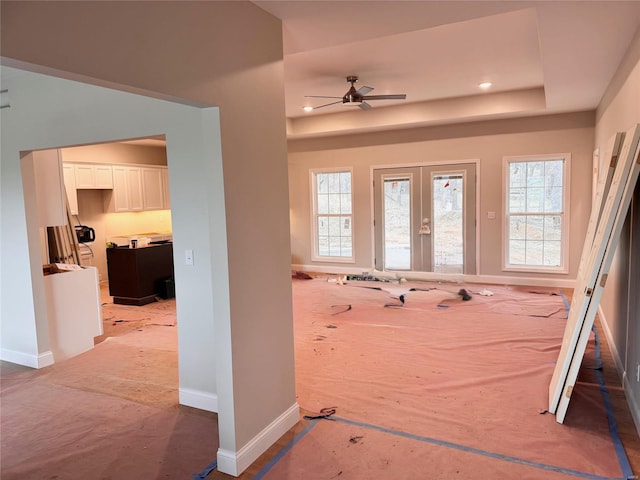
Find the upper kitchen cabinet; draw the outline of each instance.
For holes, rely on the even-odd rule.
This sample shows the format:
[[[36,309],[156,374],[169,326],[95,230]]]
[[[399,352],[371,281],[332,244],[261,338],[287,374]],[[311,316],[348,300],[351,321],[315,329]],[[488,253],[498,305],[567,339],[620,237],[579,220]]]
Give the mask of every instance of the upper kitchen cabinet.
[[[168,168],[161,168],[162,174],[163,199],[163,209],[170,209],[170,202],[169,183]]]
[[[164,208],[164,200],[163,177],[163,169],[155,167],[141,167],[142,185],[143,208],[146,210],[160,210]]]
[[[143,197],[142,176],[140,167],[113,165],[113,194],[106,197],[105,206],[105,210],[109,212],[119,212],[142,211],[144,207],[143,202]]]
[[[78,164],[65,162],[63,165],[63,171],[64,185],[69,205],[69,210],[72,215],[78,215],[78,197],[77,190],[82,189],[113,189],[113,174],[111,165],[88,164]]]
[[[113,173],[113,169],[111,165],[92,164],[88,163],[84,164],[74,164],[76,187],[78,189],[110,189],[114,188]]]
[[[169,209],[168,182],[167,167],[161,166],[140,166],[128,164],[117,164],[107,165],[95,164],[65,163],[63,167],[64,173],[64,182],[72,214],[78,215],[78,202],[77,191],[81,189],[103,189],[104,207],[104,212],[125,212]]]
[[[64,167],[64,177],[72,212],[76,215],[80,209],[87,216],[97,212],[93,201],[102,196],[102,213],[128,212],[169,209],[166,149],[130,144],[126,142],[114,142],[103,144],[89,145],[61,148],[60,153]],[[91,193],[86,190],[100,190]],[[75,206],[80,198],[79,206]]]

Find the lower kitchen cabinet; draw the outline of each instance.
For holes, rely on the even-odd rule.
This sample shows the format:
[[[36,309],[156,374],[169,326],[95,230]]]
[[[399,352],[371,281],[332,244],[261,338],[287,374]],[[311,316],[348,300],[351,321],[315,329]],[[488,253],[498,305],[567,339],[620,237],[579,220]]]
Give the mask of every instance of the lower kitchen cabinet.
[[[44,283],[46,299],[50,348],[56,362],[73,357],[94,348],[94,337],[103,334],[100,292],[98,278],[98,270],[94,267],[85,267],[62,273],[57,273],[44,276]]]
[[[166,243],[138,248],[118,247],[106,249],[109,286],[109,291],[116,304],[135,305],[144,305],[156,301],[157,297],[163,295],[167,282],[173,278],[173,251],[171,243]]]

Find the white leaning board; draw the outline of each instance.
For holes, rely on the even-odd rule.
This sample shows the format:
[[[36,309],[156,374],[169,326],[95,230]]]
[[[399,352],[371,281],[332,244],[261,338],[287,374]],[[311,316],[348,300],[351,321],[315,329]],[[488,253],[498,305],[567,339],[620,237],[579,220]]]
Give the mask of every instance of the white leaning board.
[[[549,393],[549,411],[555,414],[568,372],[571,357],[566,358],[569,351],[573,355],[580,331],[582,327],[582,322],[587,310],[590,300],[586,293],[589,284],[593,285],[594,279],[589,278],[592,267],[587,268],[605,201],[608,196],[616,168],[619,164],[620,152],[625,133],[618,133],[610,141],[605,152],[605,157],[610,159],[606,174],[599,177],[582,253],[568,320],[565,329],[561,352],[551,381]],[[566,359],[562,363],[560,359]]]
[[[640,171],[640,123],[626,132],[622,146],[604,205],[600,205],[597,198],[593,209],[601,212],[594,224],[598,226],[591,242],[589,232],[584,246],[589,252],[588,256],[583,252],[579,273],[561,348],[549,389],[549,411],[556,414],[556,419],[559,423],[563,422],[594,321],[607,277]],[[590,229],[595,228],[590,220]]]
[[[618,161],[625,136],[625,132],[619,132],[611,138],[604,152],[609,162],[606,173],[598,175],[598,180],[595,194],[582,253],[577,278],[584,279],[590,254],[593,247],[594,238],[598,228],[606,198],[608,197],[616,166],[618,165]]]

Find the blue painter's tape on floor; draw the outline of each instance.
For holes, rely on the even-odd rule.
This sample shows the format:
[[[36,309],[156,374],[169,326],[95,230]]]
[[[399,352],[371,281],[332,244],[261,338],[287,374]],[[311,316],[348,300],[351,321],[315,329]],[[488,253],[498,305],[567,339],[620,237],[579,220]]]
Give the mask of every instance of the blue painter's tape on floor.
[[[601,369],[602,364],[601,360],[599,335],[594,327],[596,358],[597,364],[601,367],[594,371],[598,380],[603,401],[606,412],[609,430],[611,437],[621,470],[625,479],[634,478],[632,470],[622,442],[619,433],[608,390],[604,381],[604,377]]]
[[[570,307],[570,305],[567,299],[562,290],[560,290],[560,294],[562,299],[565,306],[566,313],[568,314]]]
[[[600,342],[598,333],[594,325],[592,328],[593,334],[594,332],[595,346],[595,360],[596,364],[595,369],[597,370],[601,370],[603,366],[600,347],[601,343]]]
[[[496,459],[544,470],[560,473],[591,480],[627,480],[619,477],[607,477],[551,465],[544,464],[502,454],[482,450],[471,447],[429,437],[426,437],[388,428],[356,421],[334,416],[332,416],[331,420],[365,428],[430,444]]]
[[[201,472],[196,474],[192,474],[192,478],[195,480],[206,480],[206,478],[217,466],[217,461],[214,461],[209,465]]]
[[[270,460],[268,464],[263,467],[254,478],[254,480],[258,480],[262,479],[267,472],[287,453],[291,450],[292,447],[296,444],[320,421],[316,419],[311,421],[303,430],[294,437],[295,438],[281,450],[278,453],[274,458]]]

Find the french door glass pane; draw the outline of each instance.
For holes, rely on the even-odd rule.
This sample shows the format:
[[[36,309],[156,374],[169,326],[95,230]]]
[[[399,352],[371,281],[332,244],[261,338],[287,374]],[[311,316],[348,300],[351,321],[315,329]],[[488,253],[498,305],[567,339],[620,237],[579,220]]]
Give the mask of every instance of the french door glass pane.
[[[410,179],[390,179],[384,181],[383,188],[384,236],[384,268],[394,270],[409,270],[411,266],[411,227],[410,223],[411,217],[410,192]]]
[[[432,225],[433,247],[433,271],[445,273],[462,273],[464,264],[464,204],[463,195],[464,187],[462,174],[448,174],[433,177],[432,193],[433,197],[433,220]]]

